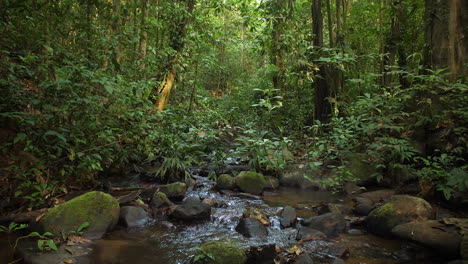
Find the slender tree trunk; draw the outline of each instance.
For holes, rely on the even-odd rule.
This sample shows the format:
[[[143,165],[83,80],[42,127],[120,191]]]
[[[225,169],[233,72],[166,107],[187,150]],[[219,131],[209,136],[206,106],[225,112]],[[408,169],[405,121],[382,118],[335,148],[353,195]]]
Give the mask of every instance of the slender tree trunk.
[[[121,15],[121,0],[113,0],[112,10],[113,14],[113,21],[111,29],[111,37],[112,39],[113,35],[116,40],[114,44],[113,56],[112,60],[115,68],[120,69],[121,58],[122,58],[120,47],[120,37]]]
[[[320,66],[319,69],[321,76],[315,79],[315,106],[314,117],[316,120],[325,121],[329,119],[331,112],[331,108],[328,99],[330,96],[330,92],[326,76],[326,71],[324,66]],[[314,36],[313,45],[318,48],[323,48],[323,27],[322,4],[322,0],[313,0],[312,7],[312,17],[313,21],[312,25],[313,27],[312,31]]]
[[[175,3],[179,3],[185,5],[186,11],[187,11],[185,16],[175,18],[173,22],[173,28],[171,28],[169,39],[169,46],[175,51],[175,55],[171,56],[170,60],[166,67],[166,73],[164,76],[160,86],[158,90],[159,94],[159,97],[156,103],[158,110],[162,111],[165,107],[168,101],[170,93],[175,81],[176,77],[176,69],[179,59],[179,58],[183,51],[185,43],[184,40],[186,33],[186,26],[189,21],[189,16],[192,14],[195,3],[195,0],[179,0]]]
[[[141,8],[142,12],[141,18],[140,37],[139,54],[140,66],[143,70],[145,67],[145,63],[147,47],[147,40],[148,36],[147,27],[147,23],[149,12],[148,4],[148,0],[142,0],[142,4]]]
[[[329,44],[330,48],[333,48],[334,46],[333,31],[332,16],[331,11],[331,7],[330,0],[326,0],[327,8],[327,19],[329,35]]]

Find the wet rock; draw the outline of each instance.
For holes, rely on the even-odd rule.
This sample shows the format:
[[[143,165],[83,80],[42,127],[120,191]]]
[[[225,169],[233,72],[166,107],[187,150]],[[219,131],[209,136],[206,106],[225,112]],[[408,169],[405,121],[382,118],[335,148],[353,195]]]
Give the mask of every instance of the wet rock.
[[[297,264],[313,264],[314,262],[310,255],[306,252],[303,253],[297,256],[294,263]]]
[[[375,207],[373,205],[365,204],[357,204],[355,208],[354,209],[354,213],[356,213],[358,215],[365,216],[369,215],[369,214]]]
[[[164,228],[168,230],[175,230],[176,228],[176,226],[172,223],[168,221],[161,221],[157,223],[157,225]]]
[[[201,220],[209,220],[211,216],[211,207],[208,205],[199,201],[189,201],[175,207],[175,208],[170,214],[170,216],[177,219],[186,221]]]
[[[158,191],[156,191],[153,195],[152,200],[151,198],[150,206],[153,210],[165,205],[169,206],[173,204],[172,203],[167,197],[165,193]]]
[[[131,206],[123,206],[120,210],[120,222],[125,226],[129,228],[139,227],[145,225],[149,220],[149,218],[146,212],[143,208],[139,207]]]
[[[298,231],[296,236],[296,240],[309,241],[319,240],[323,240],[327,238],[327,235],[324,233],[315,229],[314,229],[307,227],[300,227]]]
[[[102,192],[94,191],[77,197],[58,206],[49,210],[49,212],[39,221],[40,231],[49,232],[56,234],[75,230],[81,225],[86,222],[90,222],[90,226],[83,230],[83,236],[90,238],[96,238],[100,237],[106,232],[114,228],[118,221],[119,217],[120,209],[118,201],[110,195]]]
[[[323,232],[329,236],[332,236],[345,232],[347,226],[345,218],[341,214],[337,213],[328,213],[306,219],[305,219],[303,224],[306,226]]]
[[[432,218],[434,214],[432,207],[428,202],[420,198],[406,195],[395,195],[385,203],[372,211],[366,218],[367,228],[372,232],[379,235],[390,236],[394,227],[398,225],[413,221],[423,221]]]
[[[340,259],[335,259],[330,263],[333,264],[346,264],[346,262],[344,260]]]
[[[192,197],[187,197],[184,201],[184,203],[200,203],[201,201],[201,199],[197,196],[190,196]]]
[[[159,187],[161,192],[165,193],[168,198],[171,199],[178,200],[182,200],[185,196],[187,189],[187,184],[185,183],[180,182],[177,182],[169,184],[165,185],[162,185]]]
[[[210,206],[210,207],[214,207],[218,206],[218,201],[214,198],[204,198],[202,202]]]
[[[352,213],[354,209],[346,205],[340,204],[336,204],[330,203],[326,206],[328,207],[328,211],[331,212],[339,213],[344,215],[348,215]]]
[[[362,235],[365,233],[361,230],[357,229],[349,229],[348,232],[349,235],[360,236],[358,235]]]
[[[279,186],[279,180],[277,178],[270,176],[265,176],[265,184],[264,188],[267,189],[277,189]]]
[[[327,253],[331,256],[342,259],[345,259],[349,257],[349,248],[344,246],[331,246],[330,248],[329,246]]]
[[[432,248],[443,253],[455,256],[459,255],[460,251],[460,245],[462,238],[455,226],[446,224],[436,220],[425,220],[427,221],[413,222],[397,225],[392,229],[392,233],[399,238],[411,240]]]
[[[235,182],[236,184],[242,191],[247,193],[256,195],[261,194],[265,185],[265,179],[263,175],[259,173],[257,173],[250,171],[243,171],[236,177],[235,178]]]
[[[276,248],[275,244],[268,244],[270,245],[258,246],[260,247],[253,246],[248,250],[247,255],[247,264],[269,264],[274,263],[274,259],[276,255]]]
[[[267,215],[262,210],[254,208],[247,208],[243,213],[243,218],[248,218],[255,219],[262,223],[263,225],[268,226],[270,225],[270,221]]]
[[[246,237],[248,237],[265,238],[267,235],[267,230],[265,226],[259,221],[255,219],[249,218],[241,218],[238,224],[235,229],[238,232]]]
[[[365,198],[370,200],[373,204],[384,201],[395,195],[395,190],[391,189],[381,189],[383,190],[378,190],[374,191],[366,192],[359,195],[358,198]]]
[[[224,189],[228,189],[229,190],[234,189],[235,185],[234,179],[231,175],[227,174],[221,174],[217,179],[217,181],[216,188],[220,190]]]
[[[240,249],[231,244],[223,242],[215,241],[211,241],[205,243],[200,246],[200,250],[199,254],[210,254],[214,257],[212,259],[208,257],[204,258],[199,262],[193,262],[195,263],[199,263],[222,264],[243,264],[247,262],[247,257],[243,250]]]
[[[295,224],[297,215],[296,214],[296,210],[290,206],[285,206],[280,216],[280,221],[281,227],[286,228],[291,226]]]

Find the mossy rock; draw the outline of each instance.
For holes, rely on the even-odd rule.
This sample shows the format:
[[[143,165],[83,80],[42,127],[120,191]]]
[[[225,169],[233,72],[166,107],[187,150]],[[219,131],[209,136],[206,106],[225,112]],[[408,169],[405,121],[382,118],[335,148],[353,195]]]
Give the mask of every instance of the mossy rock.
[[[152,208],[156,208],[156,209],[164,205],[170,205],[172,204],[170,200],[167,197],[165,193],[158,191],[156,191],[153,195],[150,205]]]
[[[238,187],[244,192],[256,195],[260,194],[262,192],[266,182],[265,178],[262,174],[250,171],[243,171],[239,173],[239,175],[235,178],[235,182]]]
[[[244,210],[243,215],[244,218],[248,218],[255,219],[262,223],[263,225],[268,226],[270,225],[270,221],[267,215],[262,210],[254,208],[246,208],[248,209]]]
[[[218,178],[216,187],[221,190],[224,189],[233,189],[235,186],[234,179],[231,175],[227,174],[221,174]]]
[[[57,236],[63,232],[66,233],[70,231],[74,231],[81,225],[86,222],[90,223],[89,227],[83,230],[84,236],[93,238],[100,237],[106,232],[115,227],[119,219],[120,208],[119,203],[115,198],[108,194],[97,191],[93,191],[77,197],[58,206],[52,209],[40,220],[39,224],[44,232],[51,232]]]
[[[387,202],[373,210],[366,219],[368,229],[372,232],[379,235],[388,236],[392,235],[392,230],[395,226],[406,223],[416,221],[421,221],[430,219],[434,217],[434,212],[431,205],[426,201],[420,198],[407,195],[395,195],[387,201]]]
[[[185,196],[187,189],[187,185],[186,183],[178,182],[160,186],[160,191],[164,193],[165,193],[168,198],[178,200],[182,200]]]
[[[209,257],[205,257],[203,263],[218,264],[241,264],[246,263],[247,257],[244,251],[228,243],[216,241],[211,241],[203,244],[200,248],[201,249],[198,253],[212,256],[214,259]]]

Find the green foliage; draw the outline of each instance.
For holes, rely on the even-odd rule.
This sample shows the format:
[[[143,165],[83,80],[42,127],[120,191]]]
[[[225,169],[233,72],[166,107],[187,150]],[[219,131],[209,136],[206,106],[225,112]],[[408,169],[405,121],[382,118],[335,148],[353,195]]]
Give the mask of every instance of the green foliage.
[[[28,224],[19,224],[15,222],[12,222],[7,226],[0,225],[0,232],[11,233],[19,230],[24,229],[28,227]]]
[[[37,232],[32,232],[27,236],[30,237],[36,237],[38,238],[37,245],[38,249],[42,251],[47,250],[52,250],[57,251],[58,249],[56,244],[54,240],[54,234],[50,233],[51,232],[46,232],[42,234],[41,234]]]
[[[256,170],[268,172],[273,174],[285,169],[287,162],[293,159],[291,152],[288,149],[291,140],[285,137],[281,138],[271,137],[265,132],[259,132],[253,129],[245,130],[245,135],[238,137],[236,140],[237,147],[236,152],[244,161],[248,161],[250,166]]]
[[[193,262],[196,263],[209,263],[210,260],[214,261],[215,260],[215,256],[211,253],[207,253],[206,251],[201,248],[197,247],[196,249],[198,253],[194,256]]]

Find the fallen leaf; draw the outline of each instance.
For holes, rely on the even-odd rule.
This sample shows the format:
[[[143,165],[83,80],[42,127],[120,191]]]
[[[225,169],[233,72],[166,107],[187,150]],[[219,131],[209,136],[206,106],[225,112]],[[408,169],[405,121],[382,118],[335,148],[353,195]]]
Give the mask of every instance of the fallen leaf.
[[[67,260],[64,260],[64,263],[70,264],[74,263],[73,260],[69,259],[65,259]]]

